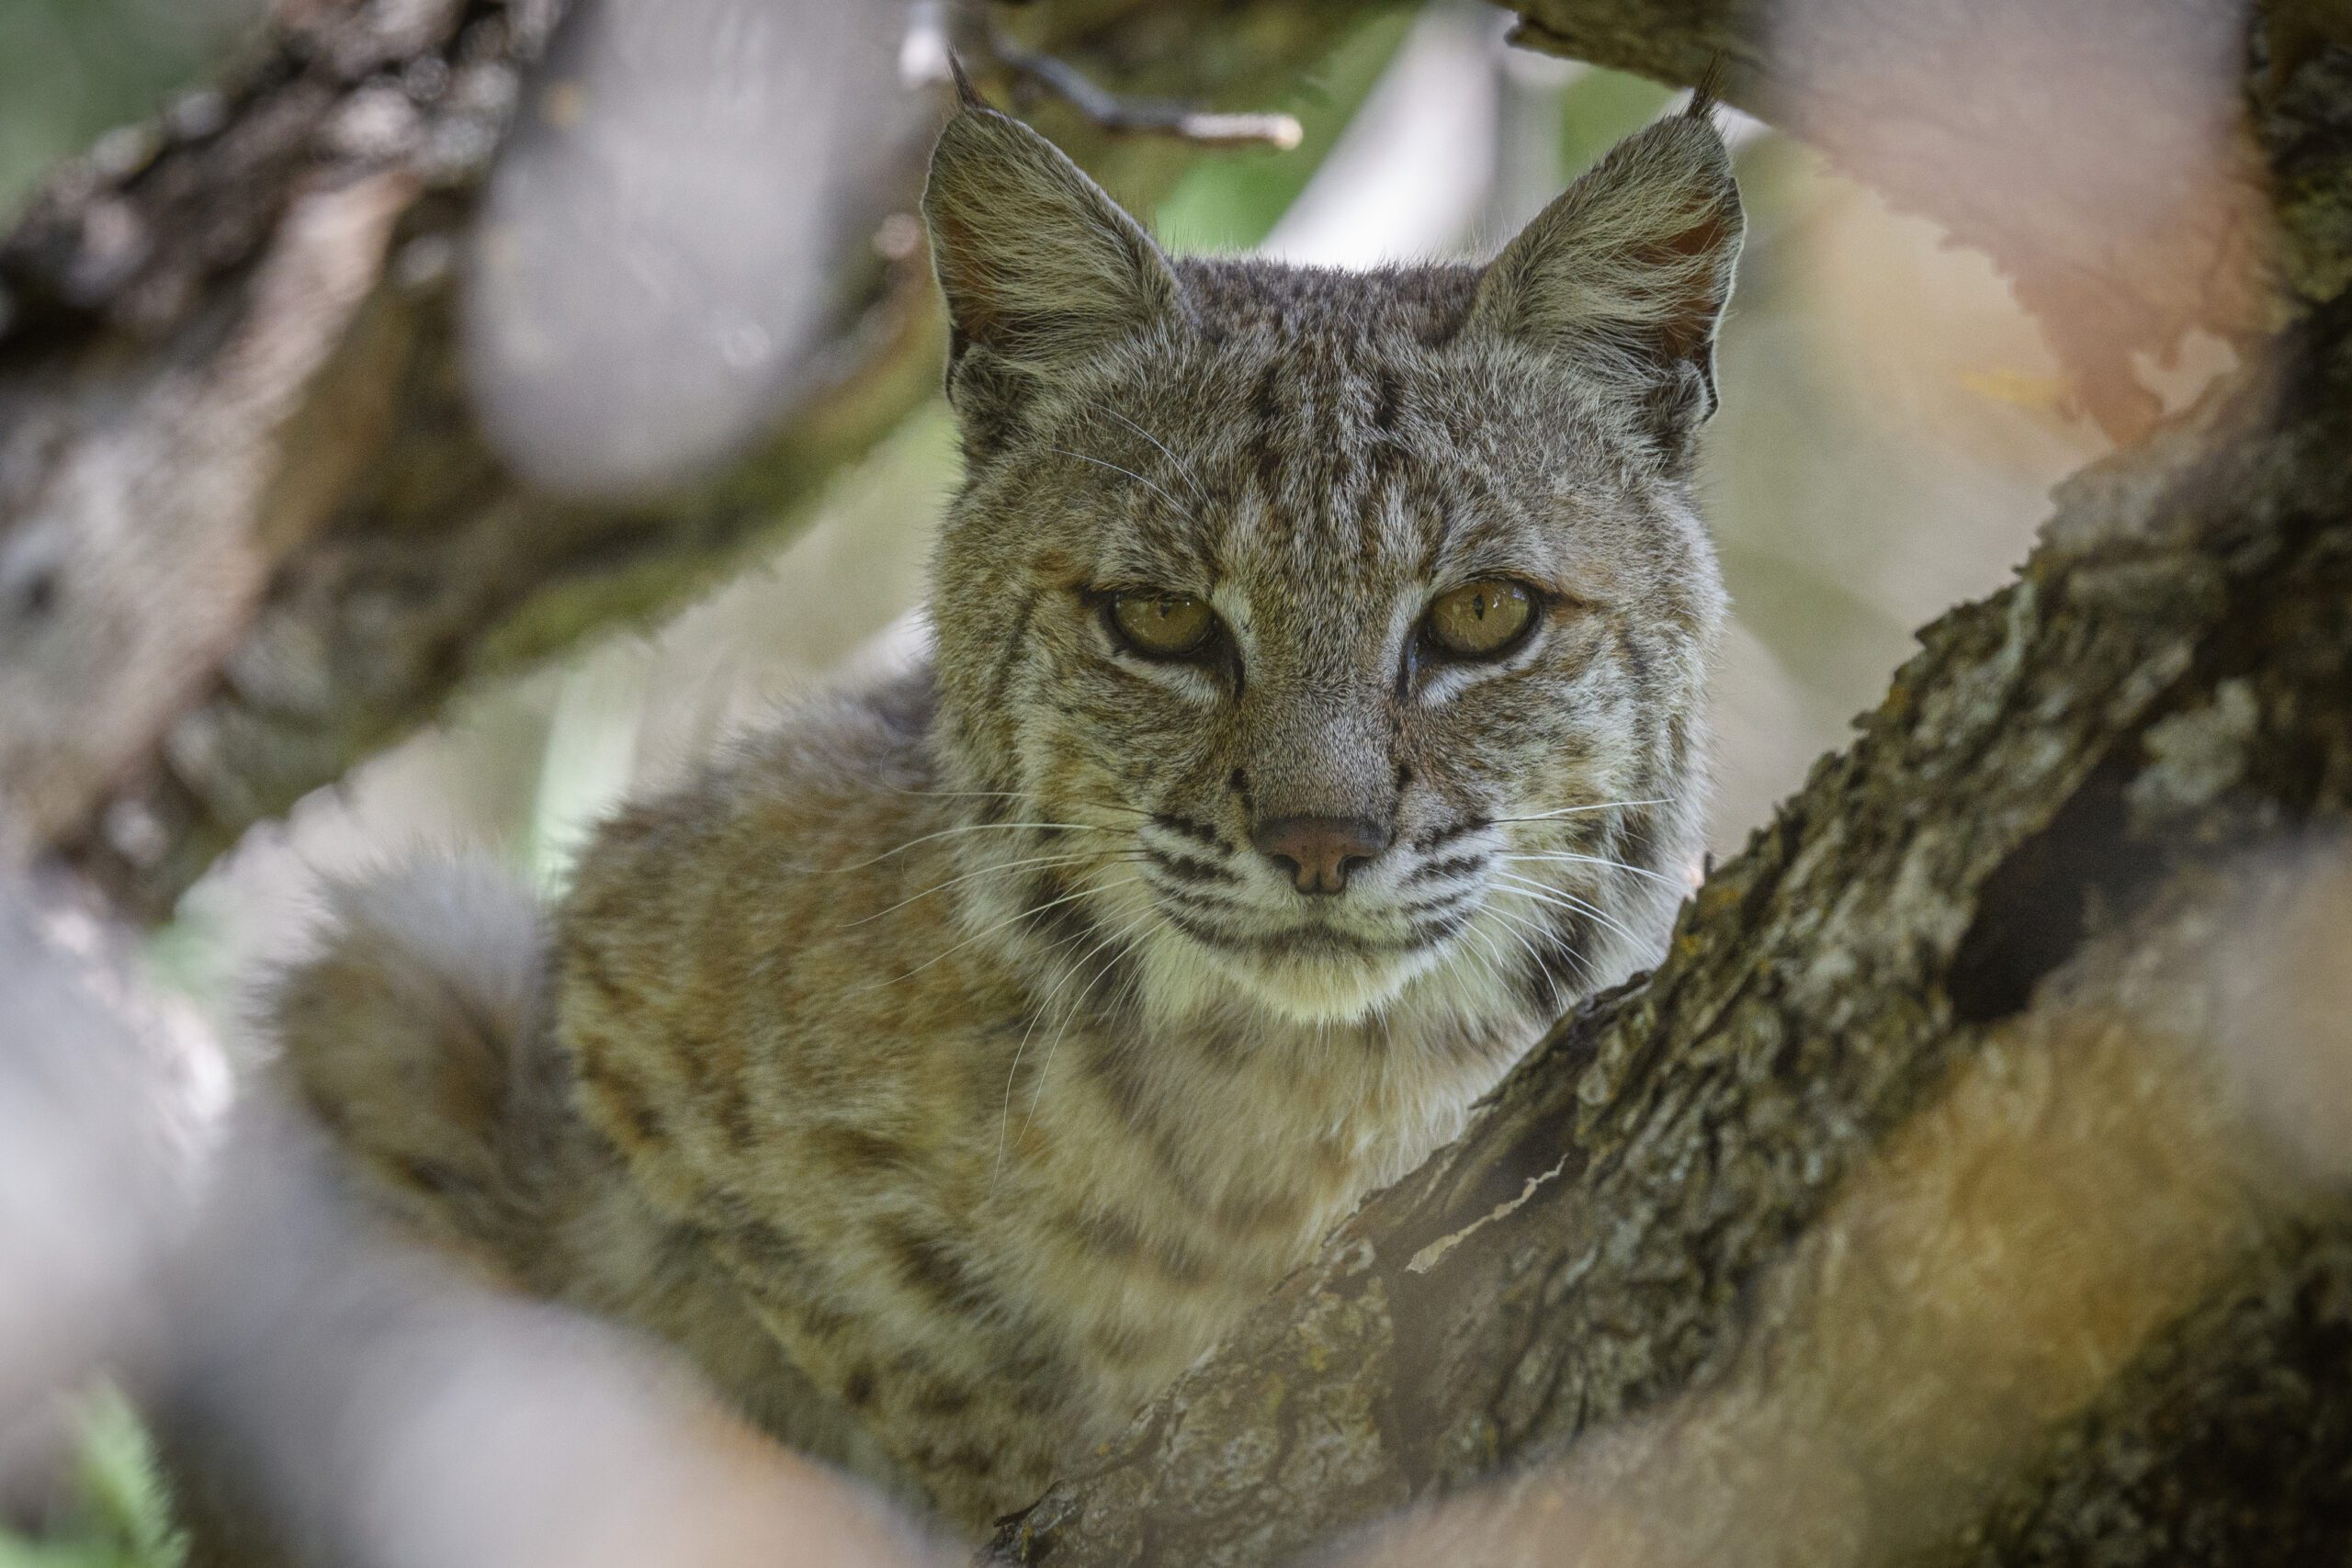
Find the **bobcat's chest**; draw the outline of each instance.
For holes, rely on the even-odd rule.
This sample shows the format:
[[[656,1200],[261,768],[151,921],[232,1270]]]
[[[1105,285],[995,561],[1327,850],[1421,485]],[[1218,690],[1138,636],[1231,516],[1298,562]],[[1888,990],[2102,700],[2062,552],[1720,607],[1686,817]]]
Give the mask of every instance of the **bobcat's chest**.
[[[1096,1388],[1102,1419],[1123,1422],[1300,1264],[1368,1191],[1408,1169],[1458,1130],[1464,1109],[1482,1085],[1411,1077],[1344,1041],[1306,1039],[1288,1059],[1269,1052],[1248,1061],[1187,1061],[1188,1040],[1151,1042],[1106,1032],[1065,1043],[1063,1069],[1012,1142],[989,1214],[1020,1285],[1062,1325],[1071,1356]]]

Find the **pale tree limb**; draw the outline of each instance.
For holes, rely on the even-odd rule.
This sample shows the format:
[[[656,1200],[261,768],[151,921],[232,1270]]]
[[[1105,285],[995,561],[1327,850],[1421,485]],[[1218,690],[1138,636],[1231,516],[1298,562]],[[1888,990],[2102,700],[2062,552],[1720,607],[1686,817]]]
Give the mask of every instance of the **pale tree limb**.
[[[2290,114],[2297,96],[2326,94],[2333,68],[2247,73],[2247,53],[2273,34],[2247,31],[2251,7],[2238,0],[1538,0],[1517,6],[1521,44],[1686,84],[1722,59],[1726,98],[1803,137],[1901,209],[1930,217],[1958,243],[1984,250],[2012,279],[2020,301],[2040,318],[2088,411],[2120,441],[2144,431],[2161,408],[2142,370],[2148,361],[2167,361],[2192,330],[2250,344],[2281,321],[2274,273],[2308,300],[2327,297],[2345,281],[2338,243],[2306,225],[2275,244],[2267,182],[2294,154],[2290,139],[2250,135],[2244,88]],[[2324,60],[2331,0],[2292,0],[2263,7],[2305,67]]]
[[[60,877],[29,883],[0,875],[0,1276],[12,1283],[0,1303],[0,1502],[23,1468],[47,1456],[52,1399],[71,1390],[106,1359],[130,1353],[153,1336],[166,1263],[193,1222],[217,1114],[227,1095],[227,1068],[212,1041],[186,1010],[162,1005],[136,987],[122,934]]]
[[[948,1554],[903,1512],[854,1483],[781,1449],[742,1421],[680,1360],[610,1325],[466,1278],[448,1259],[383,1234],[339,1181],[334,1155],[311,1127],[260,1097],[241,1106],[198,1225],[176,1252],[164,1372],[149,1380],[182,1514],[195,1538],[198,1568],[266,1568],[275,1563],[429,1562],[458,1568],[545,1561],[586,1565],[675,1562],[707,1568],[941,1568]]]

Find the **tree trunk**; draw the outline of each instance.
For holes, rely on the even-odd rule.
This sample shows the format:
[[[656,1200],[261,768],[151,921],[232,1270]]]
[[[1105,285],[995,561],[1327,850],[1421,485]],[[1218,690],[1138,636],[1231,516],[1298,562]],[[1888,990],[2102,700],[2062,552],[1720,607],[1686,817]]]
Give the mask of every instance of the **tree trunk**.
[[[2337,1191],[2351,1169],[2352,863],[2341,846],[2352,797],[2352,37],[2339,8],[2275,6],[2245,39],[2228,6],[1793,6],[1770,35],[1744,6],[1565,3],[1525,6],[1524,39],[1689,82],[1722,51],[1734,99],[1824,134],[1836,152],[1999,254],[2112,427],[2149,425],[2127,352],[2168,346],[2180,327],[2292,318],[2202,404],[2071,481],[2016,584],[1930,626],[1878,711],[1686,910],[1660,970],[1565,1020],[1454,1145],[1359,1213],[1306,1269],[1108,1450],[1000,1532],[994,1562],[1261,1564],[1415,1504],[1356,1549],[1362,1562],[1723,1563],[2338,1561],[2352,1543],[2352,1235]],[[2029,146],[2070,106],[2100,110],[2130,53],[2053,95],[2048,53],[2161,24],[2247,59],[2245,119],[2181,177],[2201,214],[2258,209],[2260,186],[2223,189],[2262,150],[2280,197],[2276,228],[2195,224],[2154,254],[2120,242],[2074,182],[2112,160],[2041,142],[2054,169],[1914,158],[1947,113]],[[2010,76],[1935,46],[1969,28],[2016,26],[2042,65]],[[2194,143],[2160,98],[2073,133]],[[2256,301],[2219,258],[2268,248],[2290,293]],[[1871,68],[1834,81],[1871,107],[1828,101],[1822,51]]]

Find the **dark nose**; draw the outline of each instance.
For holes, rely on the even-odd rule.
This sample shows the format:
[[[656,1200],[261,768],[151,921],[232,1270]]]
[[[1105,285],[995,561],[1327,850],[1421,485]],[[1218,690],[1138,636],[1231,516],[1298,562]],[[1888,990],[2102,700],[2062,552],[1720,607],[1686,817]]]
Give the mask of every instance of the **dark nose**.
[[[1390,837],[1385,827],[1366,819],[1303,816],[1272,819],[1254,829],[1251,840],[1263,854],[1291,874],[1297,891],[1310,895],[1330,895],[1342,891],[1351,871],[1386,847]]]

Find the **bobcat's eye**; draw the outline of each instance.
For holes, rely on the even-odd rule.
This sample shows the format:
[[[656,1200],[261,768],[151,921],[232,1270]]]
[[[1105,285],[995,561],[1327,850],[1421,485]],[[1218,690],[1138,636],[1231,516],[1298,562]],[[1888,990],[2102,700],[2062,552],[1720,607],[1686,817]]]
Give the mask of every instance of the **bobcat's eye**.
[[[1440,595],[1431,605],[1426,622],[1428,637],[1441,650],[1463,658],[1487,658],[1498,655],[1516,644],[1532,623],[1535,607],[1534,594],[1522,584],[1506,580],[1492,580],[1470,584]]]
[[[1115,594],[1109,603],[1110,618],[1120,636],[1136,650],[1151,657],[1170,658],[1192,652],[1204,646],[1217,626],[1217,617],[1204,601],[1193,596],[1151,592]]]

